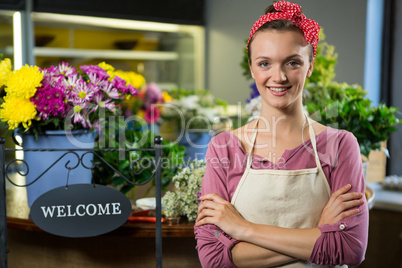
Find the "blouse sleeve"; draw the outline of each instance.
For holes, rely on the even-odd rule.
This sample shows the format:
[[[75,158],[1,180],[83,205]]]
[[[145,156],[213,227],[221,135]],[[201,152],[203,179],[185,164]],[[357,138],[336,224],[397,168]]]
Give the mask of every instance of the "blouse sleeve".
[[[195,237],[197,241],[197,245],[196,247],[202,267],[206,267],[210,268],[219,267],[231,268],[236,266],[232,263],[231,250],[238,241],[232,238],[226,234],[220,229],[214,225],[204,225],[199,227],[195,226]],[[203,180],[201,194],[216,193],[226,200],[230,200],[229,194],[227,190],[227,167],[221,159],[228,159],[227,151],[230,147],[226,146],[219,146],[218,144],[217,135],[210,141],[206,156],[206,168]]]
[[[333,265],[345,264],[351,266],[356,266],[363,261],[368,241],[368,207],[366,202],[359,207],[360,212],[357,215],[346,218],[340,222],[328,225],[322,225],[318,227],[321,231],[321,235],[316,242],[309,260],[311,263]],[[365,182],[362,171],[362,162],[359,147],[356,139],[351,133],[347,132],[343,137],[339,137],[339,144],[330,172],[329,181],[333,192],[337,190],[348,183],[352,186],[350,192],[358,192],[365,193]]]

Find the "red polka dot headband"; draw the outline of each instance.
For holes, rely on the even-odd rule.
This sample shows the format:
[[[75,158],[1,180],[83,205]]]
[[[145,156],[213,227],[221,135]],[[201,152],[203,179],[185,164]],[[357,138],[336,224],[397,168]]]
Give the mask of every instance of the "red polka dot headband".
[[[316,21],[309,19],[307,19],[305,15],[301,13],[301,6],[296,4],[285,1],[278,1],[273,4],[274,7],[278,12],[267,13],[259,18],[254,24],[251,30],[247,45],[247,49],[248,49],[250,41],[253,36],[260,27],[266,23],[272,21],[282,19],[288,20],[303,31],[306,41],[312,45],[314,49],[313,55],[315,59],[317,48],[317,44],[319,40],[318,34],[319,36],[320,27]]]

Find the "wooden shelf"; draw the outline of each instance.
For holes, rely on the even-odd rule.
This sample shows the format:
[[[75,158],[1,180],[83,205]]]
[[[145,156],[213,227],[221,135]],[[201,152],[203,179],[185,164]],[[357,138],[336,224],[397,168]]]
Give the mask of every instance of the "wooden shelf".
[[[123,225],[117,229],[104,235],[117,236],[140,237],[155,237],[155,224],[151,223],[136,223],[128,222]],[[166,223],[162,223],[162,237],[194,237],[194,223],[185,221],[184,222],[177,224],[170,225]],[[11,217],[7,217],[7,227],[18,230],[45,232],[36,226],[34,222],[30,219],[23,219]]]
[[[34,47],[34,56],[53,57],[82,58],[90,58],[113,59],[140,60],[148,60],[163,61],[176,60],[179,58],[178,53],[174,52],[156,51],[139,51],[117,50],[108,50],[86,49],[55,48],[47,47]],[[10,55],[13,54],[13,47],[7,47],[0,51],[6,55]]]
[[[28,231],[43,232],[29,217],[30,209],[27,204],[26,189],[22,188],[13,187],[6,190],[7,222],[7,227],[12,229]],[[104,235],[111,236],[145,237],[155,237],[155,224],[151,223],[131,222],[127,221],[127,222],[115,230]],[[178,224],[174,224],[162,223],[162,237],[194,237],[194,222],[190,222],[183,220]]]

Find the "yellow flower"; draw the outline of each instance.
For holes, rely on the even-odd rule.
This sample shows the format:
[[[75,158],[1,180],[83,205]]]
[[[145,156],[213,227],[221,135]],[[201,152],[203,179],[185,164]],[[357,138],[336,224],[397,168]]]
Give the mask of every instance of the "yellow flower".
[[[145,118],[145,112],[143,110],[139,110],[137,113],[137,117],[138,116],[142,118]]]
[[[117,70],[116,72],[115,70],[115,75],[116,75],[125,80],[127,83],[126,85],[130,84],[131,85],[135,88],[139,89],[140,88],[146,83],[145,78],[141,75],[134,72],[133,71],[125,72],[121,70]]]
[[[142,87],[146,82],[145,78],[142,75],[134,73],[135,72],[131,72],[134,74],[133,77],[131,84],[133,87],[137,88],[137,89]]]
[[[98,66],[105,70],[108,74],[110,77],[109,79],[110,81],[114,79],[115,74],[114,72],[115,68],[111,65],[106,63],[107,62],[102,62],[98,64]]]
[[[19,98],[15,96],[8,96],[8,95],[4,97],[4,103],[2,103],[0,110],[0,117],[3,122],[7,122],[10,129],[14,129],[18,127],[21,122],[24,128],[28,128],[31,124],[31,120],[35,119],[37,112],[33,103],[27,99],[23,98]]]
[[[82,91],[80,92],[79,92],[78,96],[82,99],[83,99],[88,95],[84,92]]]
[[[28,99],[34,95],[37,89],[36,88],[41,86],[41,82],[43,78],[43,73],[39,69],[39,67],[35,66],[31,66],[25,65],[18,70],[14,70],[9,76],[7,81],[5,90],[9,96],[14,96],[16,97]]]
[[[6,58],[0,62],[0,87],[3,85],[5,85],[8,78],[11,73],[11,60],[8,58]]]
[[[164,92],[163,90],[162,95],[164,102],[169,102],[173,100],[172,96],[170,96],[165,90]]]

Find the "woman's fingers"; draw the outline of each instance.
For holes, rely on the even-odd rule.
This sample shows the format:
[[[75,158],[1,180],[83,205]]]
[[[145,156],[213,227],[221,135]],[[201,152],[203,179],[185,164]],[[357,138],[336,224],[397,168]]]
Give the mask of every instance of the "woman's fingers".
[[[358,207],[364,204],[363,194],[358,192],[348,192],[351,188],[351,184],[347,184],[336,191],[331,195],[330,199],[324,209],[322,213],[320,218],[319,225],[326,224],[332,224],[340,221],[355,214],[359,213]]]
[[[206,218],[210,217],[215,217],[217,213],[217,211],[212,209],[205,208],[200,211],[199,212],[196,221],[197,224],[199,222]],[[205,220],[203,220],[204,224],[206,223]]]
[[[211,209],[216,210],[220,208],[218,207],[222,204],[216,203],[217,202],[206,200],[208,201],[203,201],[198,207],[198,212],[199,214],[202,210],[207,209]]]
[[[333,201],[334,203],[336,199],[343,194],[347,193],[351,188],[351,186],[352,185],[348,184],[344,186],[339,189],[333,193],[332,194],[328,203],[327,204],[328,206],[332,205]]]
[[[199,198],[202,201],[207,200],[211,200],[218,203],[227,203],[228,201],[222,198],[222,197],[215,193],[212,193],[204,195]]]
[[[364,202],[363,198],[362,200],[363,194],[358,192],[352,192],[354,193],[349,193],[339,196],[335,199],[331,205],[335,208],[334,211],[335,215],[339,214],[344,211],[353,207],[362,205]]]
[[[347,215],[344,213],[350,210],[350,209],[358,207],[364,204],[364,200],[362,199],[358,199],[360,200],[354,200],[341,203],[339,206],[337,206],[334,212],[335,217],[339,217],[339,215]],[[346,217],[344,216],[343,216],[342,220]]]

